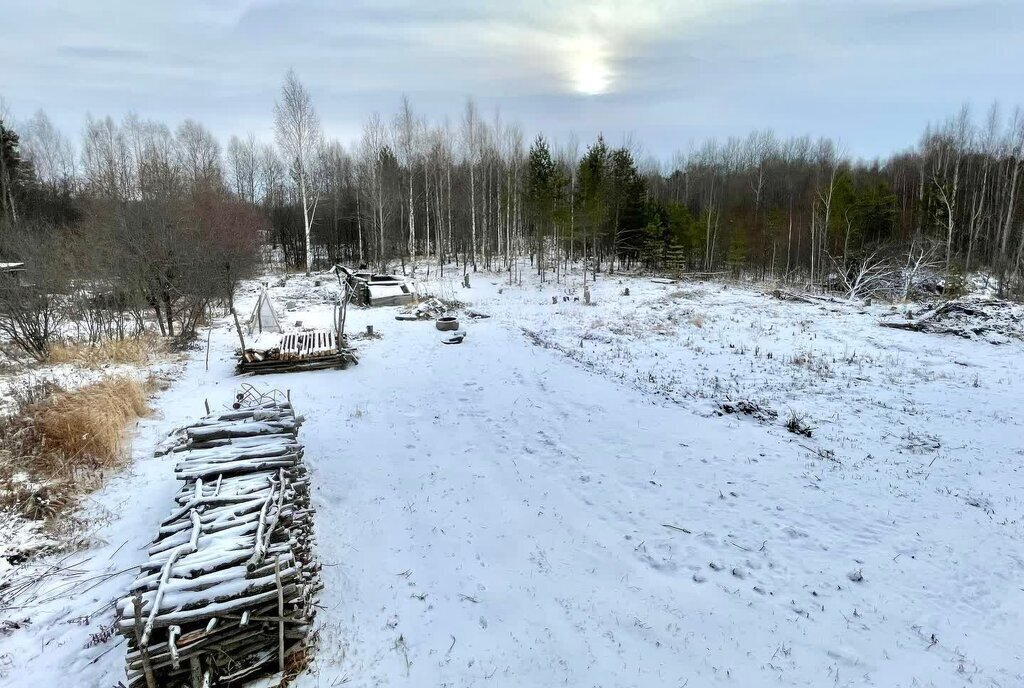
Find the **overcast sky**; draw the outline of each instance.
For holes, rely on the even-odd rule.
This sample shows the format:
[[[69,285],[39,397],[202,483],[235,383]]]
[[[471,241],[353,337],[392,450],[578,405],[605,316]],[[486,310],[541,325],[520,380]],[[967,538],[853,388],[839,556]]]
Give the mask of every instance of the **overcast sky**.
[[[0,92],[17,118],[27,118],[39,107],[76,140],[87,113],[120,117],[128,111],[173,123],[188,116],[200,120],[225,140],[232,133],[270,137],[272,104],[286,69],[294,67],[311,92],[326,130],[346,143],[356,138],[364,120],[376,109],[389,118],[406,92],[417,111],[435,119],[459,117],[467,96],[473,96],[488,119],[499,106],[504,120],[519,120],[528,136],[540,131],[559,139],[574,131],[585,144],[600,131],[614,144],[632,133],[646,152],[665,159],[703,138],[742,135],[755,128],[773,128],[778,135],[807,134],[835,136],[853,155],[871,157],[915,144],[926,123],[953,115],[965,101],[980,113],[996,100],[1008,107],[1024,104],[1024,0],[692,0],[623,2],[560,0],[422,2],[331,0],[4,0],[0,18]]]

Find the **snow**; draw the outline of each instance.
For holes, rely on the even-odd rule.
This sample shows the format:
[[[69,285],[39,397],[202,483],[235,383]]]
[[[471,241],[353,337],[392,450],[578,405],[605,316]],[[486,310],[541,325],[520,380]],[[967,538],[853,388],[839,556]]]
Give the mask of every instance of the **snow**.
[[[26,520],[17,514],[4,510],[0,510],[0,531],[3,535],[0,545],[0,590],[3,590],[8,580],[8,576],[13,576],[17,571],[17,566],[10,563],[11,559],[18,560],[27,552],[33,552],[38,551],[52,544],[49,537],[41,530],[38,522]],[[19,482],[28,482],[27,476],[21,475],[15,475]]]
[[[1021,498],[1024,345],[1016,339],[1002,344],[879,327],[890,307],[779,301],[755,288],[714,283],[659,284],[640,277],[602,277],[592,289],[593,306],[584,306],[578,275],[565,284],[509,286],[504,275],[474,274],[470,290],[453,280],[419,279],[420,291],[462,301],[493,318],[460,321],[468,336],[460,346],[444,346],[432,322],[395,322],[399,308],[349,309],[349,332],[373,325],[381,339],[361,339],[359,366],[248,379],[259,387],[289,390],[304,423],[305,460],[311,469],[324,583],[316,659],[294,685],[701,686],[1004,686],[1024,685],[1024,509]],[[230,377],[236,334],[225,319],[214,330],[209,373],[199,351],[158,403],[163,416],[139,423],[133,466],[93,497],[94,546],[63,562],[66,572],[42,576],[27,607],[3,611],[2,620],[32,620],[0,637],[0,671],[4,685],[114,685],[123,678],[124,647],[96,635],[113,621],[112,601],[123,596],[153,536],[175,500],[174,456],[151,455],[168,431],[203,414],[203,399],[224,406],[240,380]],[[329,326],[336,279],[295,277],[268,290],[284,320]],[[784,427],[792,415],[812,429],[811,438],[791,433]],[[260,287],[251,283],[238,300],[253,305]],[[757,418],[721,408],[768,410]]]
[[[0,416],[7,416],[15,411],[15,396],[35,387],[51,384],[66,390],[77,389],[113,376],[122,376],[143,380],[151,374],[167,375],[172,372],[173,366],[169,364],[149,366],[141,366],[129,364],[108,364],[101,367],[91,368],[66,363],[56,364],[19,363],[10,363],[11,368],[0,375]]]
[[[279,347],[282,339],[282,334],[277,332],[264,331],[251,336],[247,338],[246,343],[247,348],[257,351],[264,352]]]

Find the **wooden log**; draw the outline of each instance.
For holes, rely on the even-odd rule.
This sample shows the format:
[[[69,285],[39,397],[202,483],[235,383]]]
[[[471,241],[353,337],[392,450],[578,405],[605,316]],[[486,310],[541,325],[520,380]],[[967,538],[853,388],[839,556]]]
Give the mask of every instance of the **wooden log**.
[[[203,678],[202,673],[201,660],[197,657],[193,657],[190,662],[191,672],[191,679],[193,688],[199,688],[202,684]]]
[[[136,638],[136,642],[140,649],[147,688],[156,688],[156,681],[151,667],[147,650],[142,640],[142,606],[141,593],[136,593],[133,606],[134,610],[134,625]]]
[[[168,608],[153,619],[154,628],[165,628],[171,625],[184,624],[205,623],[210,617],[219,617],[231,613],[239,613],[246,608],[273,600],[278,595],[272,577],[269,585],[262,583],[254,590],[248,590],[245,594],[235,597],[222,596],[218,599],[202,599],[186,608],[173,610]],[[297,583],[285,584],[283,590],[286,599],[294,599],[302,593],[301,588]],[[121,629],[130,629],[132,623],[123,621],[118,623]],[[289,571],[289,578],[293,577]]]
[[[275,557],[274,566],[277,587],[278,617],[284,617],[284,604],[283,589],[281,581],[281,575],[279,557]],[[283,619],[278,623],[279,641],[279,672],[284,672],[284,623]]]
[[[178,650],[175,643],[177,638],[181,633],[181,627],[177,625],[171,625],[168,630],[168,648],[171,661],[171,665],[173,669],[177,670],[180,666]]]
[[[164,567],[160,583],[157,589],[152,609],[139,643],[143,647],[148,644],[153,625],[163,594],[163,586],[169,578],[171,567],[178,556],[187,552],[194,552],[197,547],[200,530],[199,513],[193,510],[191,514],[194,526],[191,541],[186,545],[181,545],[173,551]]]

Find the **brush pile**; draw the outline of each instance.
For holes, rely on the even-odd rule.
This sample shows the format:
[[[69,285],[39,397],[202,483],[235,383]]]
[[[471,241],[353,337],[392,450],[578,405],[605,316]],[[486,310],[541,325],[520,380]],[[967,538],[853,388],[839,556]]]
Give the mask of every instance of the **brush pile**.
[[[439,299],[431,297],[419,303],[408,306],[400,314],[396,316],[396,320],[404,320],[408,321],[423,320],[433,320],[444,315],[451,309],[449,305]]]
[[[313,512],[310,506],[309,479],[297,433],[301,422],[286,399],[248,394],[239,395],[232,411],[211,414],[173,435],[160,451],[181,458],[174,471],[183,482],[173,510],[163,523],[129,595],[118,602],[118,630],[128,638],[127,671],[130,688],[233,686],[262,674],[284,672],[306,654],[313,616],[315,595],[321,586],[313,548]]]
[[[968,339],[982,339],[994,344],[1004,344],[1016,340],[1024,339],[1024,307],[1016,303],[990,298],[965,297],[924,306],[916,311],[909,312],[904,316],[896,316],[884,319],[879,323],[884,327],[930,333],[952,335]]]

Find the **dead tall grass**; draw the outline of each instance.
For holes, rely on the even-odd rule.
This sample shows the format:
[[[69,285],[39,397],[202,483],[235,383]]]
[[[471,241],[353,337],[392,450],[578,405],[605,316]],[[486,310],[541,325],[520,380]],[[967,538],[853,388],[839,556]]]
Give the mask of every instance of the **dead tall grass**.
[[[77,390],[57,395],[31,409],[36,427],[47,448],[71,458],[80,457],[101,467],[112,467],[122,455],[126,425],[131,421],[148,414],[147,400],[147,384],[128,377],[117,377],[103,380]]]
[[[106,379],[75,390],[51,390],[45,398],[24,405],[0,427],[0,509],[8,509],[33,519],[51,519],[73,504],[78,497],[100,487],[107,472],[119,466],[127,455],[127,428],[130,423],[148,414],[147,398],[156,385],[152,380],[140,381],[126,376]]]
[[[123,364],[146,365],[167,352],[166,343],[159,337],[148,332],[142,336],[117,340],[105,340],[96,344],[76,342],[54,344],[51,348],[47,360],[51,363],[70,363],[95,368],[108,364]]]

